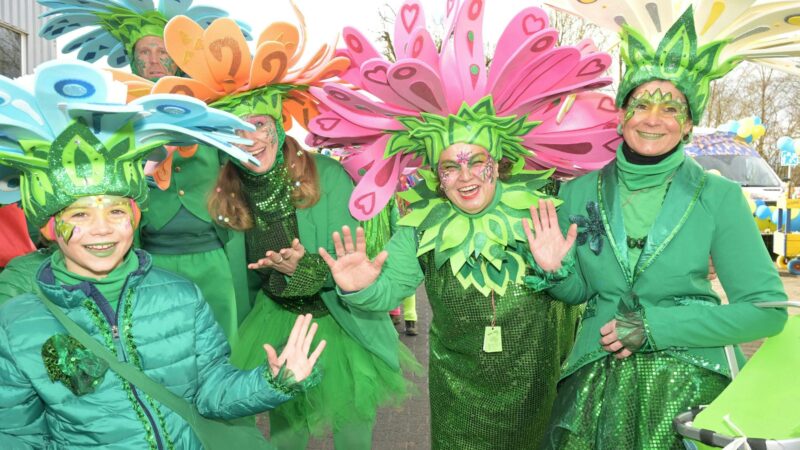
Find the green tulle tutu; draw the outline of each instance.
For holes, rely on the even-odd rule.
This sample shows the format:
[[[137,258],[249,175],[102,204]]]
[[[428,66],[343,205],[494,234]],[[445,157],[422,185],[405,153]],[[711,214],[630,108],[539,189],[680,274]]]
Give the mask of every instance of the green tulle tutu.
[[[312,350],[322,338],[327,341],[327,346],[316,365],[322,372],[322,381],[318,386],[275,409],[294,426],[307,428],[312,434],[319,435],[330,429],[336,430],[349,423],[374,421],[377,408],[383,406],[399,406],[410,395],[416,393],[413,382],[405,378],[402,372],[421,373],[422,369],[409,349],[398,340],[401,371],[396,371],[379,358],[367,350],[350,337],[331,315],[313,318],[318,327]],[[288,311],[267,298],[263,293],[259,293],[253,309],[240,327],[238,341],[232,350],[231,362],[242,369],[251,369],[262,363],[266,357],[263,348],[265,342],[278,348],[284,345],[297,317],[296,313]]]

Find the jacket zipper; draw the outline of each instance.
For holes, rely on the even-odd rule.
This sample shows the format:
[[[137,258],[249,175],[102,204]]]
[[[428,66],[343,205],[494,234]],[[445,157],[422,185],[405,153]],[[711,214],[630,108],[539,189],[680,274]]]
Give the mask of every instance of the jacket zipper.
[[[97,298],[92,296],[98,305],[111,328],[112,334],[117,350],[117,354],[122,356],[124,362],[129,362],[127,355],[121,342],[118,324],[119,318],[119,312],[125,302],[122,298],[124,293],[127,300],[134,292],[127,289],[129,279],[131,275],[126,281],[119,299],[120,302],[113,317],[107,312],[112,309],[107,299],[100,295],[106,305],[100,305]],[[152,414],[140,396],[136,387],[130,382],[125,381],[130,387],[134,397],[142,409],[146,416],[154,433],[154,437],[159,450],[164,450],[164,448],[157,424]],[[98,290],[93,285],[92,290]]]

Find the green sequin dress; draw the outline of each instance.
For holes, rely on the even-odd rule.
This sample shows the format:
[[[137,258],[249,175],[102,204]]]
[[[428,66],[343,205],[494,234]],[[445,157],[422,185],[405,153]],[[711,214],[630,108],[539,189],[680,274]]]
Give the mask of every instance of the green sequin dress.
[[[482,350],[485,329],[492,321],[492,301],[473,287],[464,290],[447,264],[437,270],[430,256],[423,256],[420,261],[425,277],[425,285],[433,313],[430,335],[430,366],[429,377],[432,449],[496,449],[537,448],[545,432],[555,395],[561,364],[572,346],[578,309],[556,301],[543,292],[536,292],[523,285],[510,285],[503,296],[495,295],[496,323],[502,330],[502,352],[488,354]]]
[[[253,309],[240,327],[238,341],[232,349],[231,362],[242,369],[250,369],[259,365],[265,358],[263,344],[268,343],[278,349],[284,345],[298,314],[312,313],[318,328],[312,348],[324,339],[329,344],[316,364],[323,374],[321,384],[270,412],[270,416],[277,416],[292,429],[305,429],[314,434],[320,434],[331,428],[335,431],[351,424],[373,424],[378,406],[384,405],[398,405],[411,393],[411,384],[403,375],[353,339],[329,312],[320,294],[330,281],[329,269],[319,255],[307,248],[293,276],[288,278],[274,270],[259,270],[260,288]],[[298,219],[290,198],[292,187],[284,165],[277,166],[265,175],[258,176],[240,169],[240,175],[255,222],[253,229],[246,231],[247,259],[252,262],[264,257],[267,250],[278,250],[289,247],[292,240],[298,236]],[[418,366],[409,350],[399,343],[401,367]],[[328,235],[341,224],[314,224],[318,227],[329,227]]]

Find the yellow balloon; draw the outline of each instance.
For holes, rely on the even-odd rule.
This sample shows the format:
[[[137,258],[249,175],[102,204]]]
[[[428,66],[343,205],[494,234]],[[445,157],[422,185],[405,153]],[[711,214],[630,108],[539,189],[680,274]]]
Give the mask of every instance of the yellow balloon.
[[[765,127],[762,125],[756,125],[753,129],[753,137],[756,139],[763,137],[766,131]]]

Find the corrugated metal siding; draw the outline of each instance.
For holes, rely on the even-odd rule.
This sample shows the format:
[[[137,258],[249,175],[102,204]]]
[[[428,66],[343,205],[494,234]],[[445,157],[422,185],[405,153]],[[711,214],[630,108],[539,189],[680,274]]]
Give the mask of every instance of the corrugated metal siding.
[[[0,21],[27,34],[26,35],[26,73],[31,73],[36,66],[42,62],[55,58],[57,53],[55,41],[49,41],[39,37],[38,32],[44,21],[38,17],[46,10],[34,0],[0,0]]]

